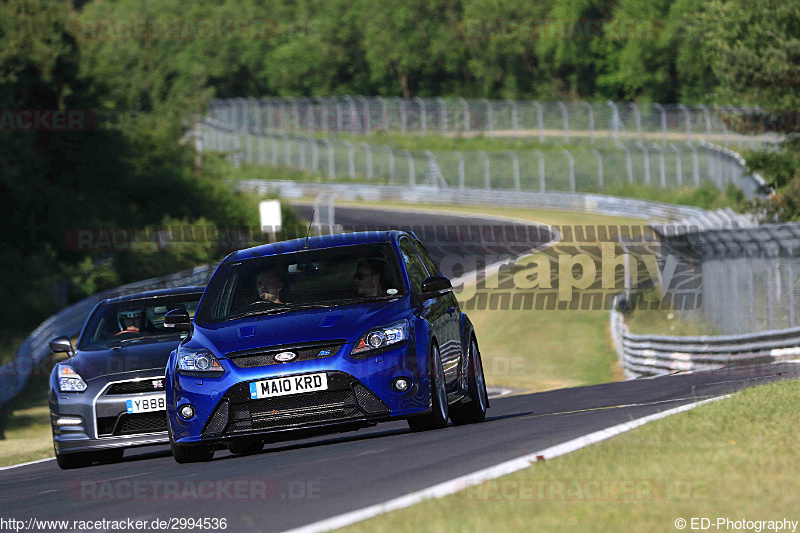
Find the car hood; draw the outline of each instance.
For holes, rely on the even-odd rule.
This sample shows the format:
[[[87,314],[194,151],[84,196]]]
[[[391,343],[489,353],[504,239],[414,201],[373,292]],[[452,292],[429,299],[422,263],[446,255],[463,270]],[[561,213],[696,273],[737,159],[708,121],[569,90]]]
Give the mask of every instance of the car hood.
[[[388,324],[406,317],[408,313],[407,297],[396,300],[320,309],[311,309],[210,324],[196,325],[188,346],[195,348],[205,347],[210,349],[218,357],[224,357],[228,353],[271,346],[339,339],[354,342],[370,328]]]
[[[140,370],[161,369],[165,368],[171,351],[178,347],[179,341],[170,341],[168,342],[156,342],[123,346],[118,349],[78,351],[76,356],[64,362],[72,367],[84,380],[88,380],[107,375]]]

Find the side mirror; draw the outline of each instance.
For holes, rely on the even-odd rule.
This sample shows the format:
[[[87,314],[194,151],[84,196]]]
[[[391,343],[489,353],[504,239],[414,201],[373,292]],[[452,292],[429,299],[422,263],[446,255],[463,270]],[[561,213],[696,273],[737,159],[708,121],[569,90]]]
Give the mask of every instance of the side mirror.
[[[191,321],[188,311],[185,309],[175,309],[165,313],[164,327],[169,328],[174,328],[180,331],[187,331],[190,329]]]
[[[68,336],[59,336],[54,338],[49,341],[49,346],[50,350],[54,353],[66,353],[70,357],[74,357],[74,350],[71,344],[71,342]]]
[[[452,291],[452,286],[450,281],[447,277],[439,276],[432,276],[424,280],[421,287],[421,292],[420,296],[424,299],[434,298],[440,295],[446,294]]]

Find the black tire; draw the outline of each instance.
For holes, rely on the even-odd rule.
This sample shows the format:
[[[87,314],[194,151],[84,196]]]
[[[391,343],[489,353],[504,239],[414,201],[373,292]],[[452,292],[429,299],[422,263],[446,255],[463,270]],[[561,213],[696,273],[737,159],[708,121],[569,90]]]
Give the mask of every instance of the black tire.
[[[169,434],[170,445],[174,459],[177,463],[182,464],[210,461],[213,457],[214,453],[214,445],[204,445],[186,446],[175,443],[173,437],[172,432],[170,427]]]
[[[254,440],[245,440],[241,441],[232,441],[228,443],[228,448],[231,453],[237,455],[250,455],[259,453],[263,450],[264,444],[262,441]]]
[[[431,412],[427,414],[414,416],[407,420],[409,426],[412,431],[424,431],[436,429],[441,429],[447,426],[449,414],[449,408],[447,400],[445,378],[439,350],[437,344],[432,344],[430,357],[432,367],[431,371],[432,379],[431,383],[432,407]]]
[[[451,407],[450,412],[450,417],[454,425],[461,425],[473,423],[478,423],[484,421],[489,404],[488,397],[480,354],[474,337],[470,342],[468,353],[469,357],[468,391],[470,396],[470,400],[464,403],[460,403]]]
[[[59,467],[64,470],[67,470],[86,467],[92,464],[92,461],[89,453],[83,452],[76,452],[74,453],[56,453],[56,460]]]
[[[94,463],[113,463],[121,461],[125,450],[119,449],[102,450],[94,452],[56,453],[56,457],[57,463],[60,468],[65,470],[88,467]]]

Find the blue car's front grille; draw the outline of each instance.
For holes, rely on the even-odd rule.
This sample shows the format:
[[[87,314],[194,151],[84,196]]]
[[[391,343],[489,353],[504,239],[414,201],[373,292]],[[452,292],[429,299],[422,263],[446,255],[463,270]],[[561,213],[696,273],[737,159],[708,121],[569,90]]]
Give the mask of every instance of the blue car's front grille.
[[[274,359],[275,355],[284,352],[295,352],[296,357],[287,362],[295,362],[314,359],[319,359],[335,355],[345,342],[344,340],[335,340],[318,342],[290,345],[275,346],[231,353],[227,354],[227,358],[240,368],[249,368],[281,364],[283,363]]]
[[[389,414],[389,409],[381,400],[353,377],[343,372],[328,372],[328,390],[253,400],[249,396],[249,383],[240,383],[230,389],[210,417],[203,432],[204,436],[232,435],[256,431],[289,429],[322,424],[345,423]]]

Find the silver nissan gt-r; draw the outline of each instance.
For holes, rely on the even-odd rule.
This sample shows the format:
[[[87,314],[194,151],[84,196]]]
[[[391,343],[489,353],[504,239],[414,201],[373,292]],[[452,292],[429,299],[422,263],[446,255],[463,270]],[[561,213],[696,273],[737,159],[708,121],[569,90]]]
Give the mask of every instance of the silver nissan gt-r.
[[[56,337],[49,343],[53,352],[67,352],[69,358],[56,364],[50,376],[49,402],[55,454],[59,466],[65,469],[87,466],[95,462],[113,462],[121,459],[125,448],[168,443],[164,385],[165,367],[170,354],[188,333],[164,327],[164,315],[171,310],[184,308],[192,317],[202,294],[204,287],[187,287],[139,293],[102,301],[94,309],[84,325],[75,350],[67,336]]]

